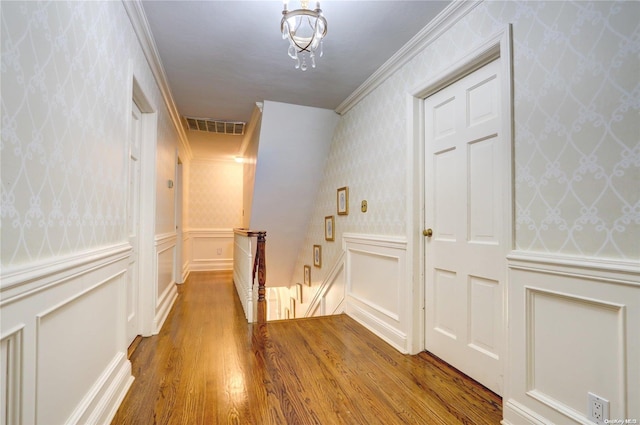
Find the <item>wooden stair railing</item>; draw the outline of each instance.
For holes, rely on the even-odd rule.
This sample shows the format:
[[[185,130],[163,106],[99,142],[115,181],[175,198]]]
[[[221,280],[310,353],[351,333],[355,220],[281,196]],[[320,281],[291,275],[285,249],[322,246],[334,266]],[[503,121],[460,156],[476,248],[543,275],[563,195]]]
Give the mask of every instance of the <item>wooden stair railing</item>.
[[[265,287],[266,283],[266,231],[247,231],[247,236],[252,237],[257,237],[257,244],[253,267],[252,278],[252,288],[255,283],[256,273],[257,271],[258,281],[257,319],[257,323],[266,323],[267,312],[266,299],[265,297],[266,291]]]

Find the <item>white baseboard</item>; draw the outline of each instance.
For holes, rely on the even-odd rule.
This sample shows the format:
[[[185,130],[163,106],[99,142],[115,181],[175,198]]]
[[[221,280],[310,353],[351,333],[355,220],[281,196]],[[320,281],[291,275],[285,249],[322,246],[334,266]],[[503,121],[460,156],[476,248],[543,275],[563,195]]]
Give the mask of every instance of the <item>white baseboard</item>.
[[[189,268],[189,271],[228,271],[233,270],[233,258],[224,258],[222,259],[218,259],[196,260],[191,261]]]
[[[110,364],[67,421],[67,424],[90,425],[97,425],[110,423],[130,387],[134,380],[131,374],[131,364],[124,353],[118,353]]]
[[[503,404],[503,420],[500,422],[504,425],[552,425],[552,423],[540,415],[523,405],[512,399],[508,399],[506,403]]]
[[[158,306],[156,309],[156,315],[153,322],[154,335],[159,333],[178,295],[177,290],[175,283],[172,283],[162,295],[159,300]]]
[[[407,345],[407,335],[401,332],[396,328],[381,320],[371,314],[366,310],[353,303],[348,303],[347,305],[346,314],[348,315],[385,341],[404,354],[408,354]]]

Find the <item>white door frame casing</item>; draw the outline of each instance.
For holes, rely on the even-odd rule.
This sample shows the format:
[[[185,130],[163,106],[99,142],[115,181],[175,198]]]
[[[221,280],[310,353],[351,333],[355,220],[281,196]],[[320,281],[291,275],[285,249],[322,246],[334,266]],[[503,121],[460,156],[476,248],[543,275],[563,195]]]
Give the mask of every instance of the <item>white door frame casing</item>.
[[[139,333],[143,336],[152,336],[154,329],[156,286],[154,272],[156,266],[154,246],[156,215],[156,155],[157,125],[158,115],[132,71],[130,75],[133,99],[141,111],[141,149],[140,204],[139,253],[138,264],[139,270],[138,319]]]
[[[174,217],[176,232],[176,243],[174,261],[174,280],[176,284],[180,284],[184,283],[185,272],[183,269],[183,198],[183,170],[184,172],[183,163],[176,148],[175,171],[174,207],[175,213]]]
[[[443,71],[415,86],[407,96],[408,125],[407,132],[409,139],[407,152],[407,182],[411,192],[407,198],[407,228],[412,271],[412,317],[409,346],[411,354],[425,350],[425,241],[422,232],[425,219],[425,137],[424,99],[499,57],[501,75],[500,100],[503,117],[500,130],[507,141],[507,157],[511,159],[505,166],[505,171],[501,180],[504,185],[503,209],[505,214],[503,233],[505,237],[505,275],[507,266],[506,256],[513,248],[514,241],[513,170],[513,97],[512,52],[512,32],[511,25],[507,25]],[[507,287],[509,282],[505,282],[503,296],[504,338],[506,349]],[[503,353],[505,369],[508,363],[508,356]]]

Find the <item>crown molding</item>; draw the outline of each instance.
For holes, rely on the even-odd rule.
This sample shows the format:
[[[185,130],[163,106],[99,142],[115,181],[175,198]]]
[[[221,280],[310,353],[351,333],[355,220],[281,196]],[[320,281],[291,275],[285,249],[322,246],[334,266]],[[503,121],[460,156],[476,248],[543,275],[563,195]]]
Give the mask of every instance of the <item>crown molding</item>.
[[[379,68],[335,109],[338,114],[343,115],[356,105],[364,98],[378,87],[392,75],[420,53],[462,18],[472,11],[479,4],[484,0],[467,1],[457,0],[451,3]]]
[[[190,146],[169,86],[167,78],[145,13],[143,9],[141,0],[122,0],[122,3],[128,15],[133,28],[155,80],[166,106],[179,138],[181,150],[185,152],[187,159],[191,160],[194,157]]]

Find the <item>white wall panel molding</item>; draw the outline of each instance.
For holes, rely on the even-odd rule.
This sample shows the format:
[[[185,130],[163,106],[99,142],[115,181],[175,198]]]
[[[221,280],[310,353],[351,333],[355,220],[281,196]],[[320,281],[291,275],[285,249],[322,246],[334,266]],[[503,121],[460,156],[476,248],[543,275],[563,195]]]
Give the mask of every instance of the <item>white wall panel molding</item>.
[[[105,389],[105,374],[109,369],[114,357],[123,356],[124,352],[118,350],[123,347],[124,309],[121,294],[124,287],[126,269],[122,269],[102,276],[95,276],[98,280],[87,285],[79,291],[72,291],[70,296],[61,293],[59,302],[49,305],[35,315],[35,389],[37,405],[36,423],[78,423],[82,417],[93,414],[86,409],[94,408]],[[74,375],[73,385],[65,385],[65,392],[59,391],[60,385],[70,375]],[[131,376],[129,363],[127,360],[128,376]],[[82,374],[76,373],[80,364]]]
[[[549,425],[549,421],[530,409],[512,399],[508,399],[504,405],[503,410],[509,411],[509,418],[504,418],[501,422],[501,424],[506,425]]]
[[[346,233],[342,236],[345,255],[346,313],[361,323],[403,353],[410,352],[411,343],[410,339],[412,318],[411,299],[411,282],[408,278],[407,249],[407,240],[403,237]]]
[[[86,419],[92,417],[103,418],[99,423],[107,423],[126,392],[132,380],[130,364],[126,357],[125,324],[125,288],[127,265],[130,248],[124,244],[49,263],[48,267],[40,264],[33,270],[23,270],[30,291],[23,291],[7,300],[3,297],[1,329],[2,377],[3,408],[2,413],[6,424],[35,423],[89,423]]]
[[[192,228],[187,231],[189,238],[188,243],[190,256],[189,261],[189,271],[197,271],[233,270],[233,246],[234,234],[232,229],[200,228]]]
[[[545,271],[551,273],[602,280],[620,284],[640,286],[640,262],[614,260],[555,255],[542,253],[533,253],[522,251],[512,251],[508,257],[510,268],[515,269],[537,271]]]
[[[177,233],[173,232],[168,232],[170,233],[159,234],[155,236],[155,246],[157,247],[164,246],[168,244],[173,244],[174,246],[177,240]]]
[[[131,365],[127,358],[125,353],[120,352],[114,357],[109,365],[102,374],[66,423],[70,425],[73,424],[103,424],[110,423],[112,419],[115,415],[119,406],[126,395],[129,388],[135,379],[131,374]]]
[[[190,273],[190,269],[189,267],[191,255],[192,250],[189,244],[190,238],[188,232],[183,232],[182,253],[182,262],[183,260],[182,269],[183,273],[182,278],[182,283],[186,282],[188,277]]]
[[[32,295],[37,292],[70,279],[78,278],[81,274],[86,274],[127,257],[131,254],[131,247],[127,242],[115,245],[86,251],[67,256],[55,258],[45,261],[31,264],[27,266],[5,270],[0,277],[0,306],[16,301],[23,297]]]
[[[152,334],[158,334],[170,311],[177,297],[177,290],[174,273],[175,252],[177,243],[177,233],[173,232],[169,232],[164,234],[156,235],[155,239],[156,259],[155,281],[153,298],[154,306],[154,313],[152,325]]]
[[[367,306],[362,305],[355,302],[351,302],[347,297],[347,314],[366,327],[399,351],[403,353],[408,353],[408,339],[407,334],[396,327],[383,320],[377,315],[371,313],[372,309]]]
[[[2,415],[0,418],[1,424],[22,424],[21,412],[23,385],[22,373],[23,355],[23,346],[22,342],[24,325],[26,324],[22,323],[14,328],[4,332],[0,338],[0,363],[2,366],[0,369],[0,393],[3,395],[0,398],[0,411]]]
[[[304,317],[309,317],[317,315],[329,315],[341,313],[343,308],[343,302],[345,298],[345,253],[343,250],[340,255],[327,275],[317,289],[307,307]]]
[[[345,249],[356,244],[359,246],[384,247],[401,250],[406,249],[407,243],[407,239],[402,236],[373,235],[350,233],[344,233],[342,243],[343,249]]]
[[[158,334],[160,331],[177,297],[177,289],[173,280],[165,289],[160,295],[157,300],[156,311],[156,315],[153,322],[154,334]]]
[[[527,286],[526,292],[527,341],[526,364],[526,383],[527,395],[578,422],[585,420],[584,414],[565,404],[557,395],[562,393],[557,382],[544,382],[557,373],[545,359],[539,359],[546,354],[536,349],[536,345],[553,346],[557,344],[540,341],[553,339],[543,335],[549,332],[549,327],[543,317],[553,311],[553,303],[568,313],[578,316],[583,313],[579,325],[566,330],[565,334],[577,334],[584,327],[583,323],[590,323],[593,331],[580,335],[584,338],[593,340],[592,346],[583,345],[582,348],[597,352],[604,345],[610,354],[606,364],[599,365],[598,373],[617,383],[615,398],[619,404],[619,411],[627,412],[626,394],[628,369],[625,360],[625,342],[626,314],[624,305],[605,302],[555,291],[547,291]],[[601,332],[606,327],[606,336],[597,335]],[[581,362],[581,357],[574,358],[576,363]],[[560,329],[565,330],[565,325],[557,325]],[[558,352],[556,359],[562,355]],[[574,357],[573,353],[567,357]]]
[[[504,411],[505,423],[587,423],[587,393],[591,392],[610,401],[610,419],[640,418],[640,364],[636,361],[640,356],[640,295],[638,265],[630,262],[555,256],[523,252],[514,252],[509,255],[509,323],[507,380]]]
[[[210,238],[233,238],[234,233],[232,229],[222,228],[224,229],[212,228],[191,228],[186,231],[191,238],[203,237]]]
[[[229,271],[233,269],[233,259],[194,259],[190,264],[190,271]]]

